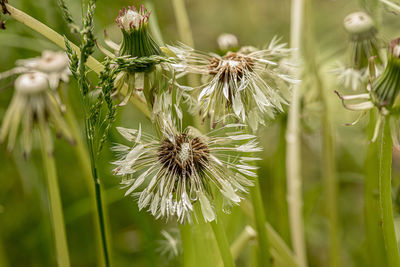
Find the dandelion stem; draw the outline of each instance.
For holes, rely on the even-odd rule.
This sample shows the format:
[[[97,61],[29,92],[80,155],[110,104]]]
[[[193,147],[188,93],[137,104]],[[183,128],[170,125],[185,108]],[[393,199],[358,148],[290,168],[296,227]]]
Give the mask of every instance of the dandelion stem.
[[[380,156],[379,161],[379,199],[382,230],[388,262],[388,266],[393,267],[400,266],[400,260],[398,247],[394,223],[392,204],[391,183],[392,148],[393,147],[392,142],[390,128],[390,124],[387,117],[383,119],[383,132],[381,135],[379,153]]]
[[[235,267],[235,263],[232,256],[227,238],[226,236],[225,229],[223,226],[221,219],[218,223],[215,221],[211,222],[211,226],[218,245],[221,257],[225,267]]]
[[[301,84],[297,83],[293,87],[292,97],[288,115],[288,123],[286,135],[287,147],[286,159],[287,177],[287,186],[289,217],[291,229],[291,237],[295,255],[301,267],[307,266],[306,250],[302,212],[302,188],[301,165],[300,129],[300,96]],[[302,38],[302,32],[305,0],[292,0],[291,17],[291,47],[297,49],[293,56],[296,61],[299,61]],[[300,68],[295,75],[296,79],[300,77]]]
[[[192,47],[194,46],[193,36],[190,25],[189,19],[185,5],[184,0],[172,0],[174,12],[176,18],[179,35],[182,41],[186,44]]]
[[[381,0],[379,1],[391,8],[398,12],[400,12],[400,6],[388,0]]]
[[[234,260],[236,260],[240,255],[245,248],[246,248],[249,241],[256,238],[256,233],[254,229],[251,226],[247,225],[240,234],[234,241],[231,245],[230,248],[231,253]]]
[[[51,153],[51,149],[48,144],[49,144],[48,135],[44,126],[39,124],[39,127],[41,139],[41,150],[42,154],[44,171],[46,172],[48,187],[50,207],[50,211],[55,240],[55,244],[58,266],[63,267],[69,267],[70,263],[66,233],[63,215],[63,211],[62,204],[57,177],[56,166],[54,157]]]
[[[250,191],[254,214],[255,224],[256,226],[259,250],[258,252],[259,256],[259,266],[270,266],[271,264],[270,260],[269,245],[268,235],[267,231],[265,227],[266,220],[265,211],[262,199],[261,191],[260,186],[258,179],[256,179],[253,186]]]
[[[183,251],[183,266],[186,267],[192,267],[196,266],[196,262],[194,246],[193,242],[192,229],[191,225],[188,223],[184,223],[186,224],[179,224],[180,230],[180,234],[182,243]]]
[[[366,226],[366,237],[368,249],[368,256],[373,266],[387,266],[387,261],[385,255],[385,247],[382,234],[381,233],[380,222],[379,199],[379,158],[379,142],[371,142],[368,146],[365,163],[364,199],[365,205],[364,211]],[[370,113],[369,124],[367,128],[367,136],[371,138],[374,132],[376,121],[376,113],[373,109]]]
[[[54,43],[61,48],[65,50],[65,41],[64,37],[59,34],[49,27],[41,22],[37,20],[20,10],[15,8],[8,4],[5,4],[10,14],[13,18],[29,27],[36,32],[40,33],[42,35],[46,38]],[[146,116],[150,119],[150,113],[144,100],[138,95],[137,95],[135,91],[130,99],[133,104]],[[98,74],[105,69],[101,63],[91,56],[89,56],[86,65],[93,71]],[[69,41],[70,44],[73,50],[80,54],[80,49],[76,45]],[[127,85],[125,84],[121,91],[122,95],[126,95],[128,91],[127,89]]]
[[[90,199],[95,199],[95,192],[92,186],[92,174],[90,158],[88,150],[84,142],[80,131],[79,130],[79,126],[71,105],[68,98],[67,94],[65,92],[64,102],[68,108],[66,109],[65,117],[73,135],[76,141],[76,145],[75,150],[79,163],[83,172],[83,175],[87,183],[89,192],[91,197]],[[104,254],[98,259],[100,266],[105,266],[104,258]],[[99,221],[95,219],[96,232],[100,230],[100,225]],[[99,251],[102,255],[103,251],[99,244]],[[95,203],[91,202],[91,206]],[[99,239],[96,244],[101,241]],[[94,207],[95,211],[97,207]]]

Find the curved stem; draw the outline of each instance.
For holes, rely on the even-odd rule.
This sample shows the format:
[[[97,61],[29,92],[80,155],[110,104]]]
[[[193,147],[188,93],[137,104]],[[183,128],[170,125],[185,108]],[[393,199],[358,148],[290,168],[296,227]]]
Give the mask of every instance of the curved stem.
[[[304,225],[302,213],[302,188],[301,165],[300,129],[300,92],[301,88],[300,83],[294,84],[291,102],[289,109],[287,130],[286,134],[287,148],[286,169],[287,167],[287,194],[290,225],[291,227],[291,237],[295,255],[301,267],[307,266],[306,247],[304,233]],[[292,0],[291,19],[291,47],[297,49],[294,55],[294,60],[299,62],[302,37],[302,32],[305,0]],[[300,78],[300,69],[295,74],[295,78]]]
[[[394,224],[392,203],[391,184],[392,147],[392,142],[390,129],[390,125],[388,121],[389,118],[384,118],[383,123],[383,132],[380,141],[380,148],[379,155],[380,153],[379,166],[379,197],[382,226],[382,230],[389,267],[400,266],[400,260],[396,234]]]
[[[40,133],[41,139],[41,150],[42,154],[44,171],[46,172],[48,187],[50,207],[50,211],[55,240],[55,244],[58,266],[63,267],[70,267],[70,262],[66,234],[63,215],[62,203],[57,179],[56,166],[55,161],[50,148],[48,146],[49,141],[47,139],[47,135],[43,126],[39,126]]]
[[[61,48],[65,49],[65,38],[44,24],[25,13],[20,10],[15,8],[8,4],[5,5],[13,18],[29,27],[36,32],[40,33],[42,35],[46,38],[54,43]],[[133,104],[146,116],[150,119],[150,113],[145,102],[135,91],[130,99]],[[98,74],[105,69],[101,63],[91,56],[89,56],[86,65],[93,71]],[[80,54],[80,49],[76,45],[69,41],[70,44],[73,50]],[[127,89],[127,85],[125,84],[121,91],[122,95],[126,95],[128,91]]]
[[[232,256],[230,249],[230,248],[226,235],[225,230],[222,224],[221,220],[218,222],[215,221],[211,222],[211,226],[218,245],[221,257],[225,267],[235,267],[235,263]]]

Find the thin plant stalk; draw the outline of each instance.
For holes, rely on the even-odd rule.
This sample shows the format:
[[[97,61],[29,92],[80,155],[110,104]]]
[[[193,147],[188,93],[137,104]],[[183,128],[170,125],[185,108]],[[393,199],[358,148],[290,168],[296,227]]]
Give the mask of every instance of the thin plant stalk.
[[[256,233],[254,229],[251,226],[247,225],[231,245],[230,248],[231,253],[234,260],[236,260],[247,246],[248,246],[248,244],[251,240],[256,239]]]
[[[186,44],[192,47],[194,46],[193,36],[190,25],[188,14],[185,5],[184,0],[172,0],[172,1],[174,12],[176,18],[179,35],[181,40]]]
[[[91,182],[93,181],[92,174],[91,165],[89,153],[87,148],[84,142],[81,132],[80,133],[78,122],[72,109],[67,93],[65,93],[63,100],[67,107],[68,107],[65,113],[65,118],[76,141],[76,145],[74,149],[76,155],[82,171],[84,178],[87,183],[88,189],[91,197],[95,200],[95,192]],[[105,265],[103,250],[99,245],[99,252],[101,255],[98,259],[100,265],[103,266]],[[100,230],[100,224],[98,220],[95,220],[95,228],[96,232]],[[97,245],[100,241],[98,239]],[[96,210],[96,207],[93,208]]]
[[[378,0],[381,2],[394,10],[398,12],[400,12],[400,6],[396,4],[391,1],[387,0]]]
[[[329,259],[328,257],[329,266],[334,267],[341,266],[340,261],[340,238],[338,218],[338,209],[337,205],[338,201],[338,187],[336,173],[336,166],[333,130],[331,120],[329,104],[325,85],[321,76],[321,69],[319,68],[315,54],[315,44],[310,16],[309,14],[305,27],[307,42],[307,46],[304,50],[305,58],[307,58],[307,66],[309,73],[314,73],[315,85],[318,90],[321,101],[321,123],[322,157],[322,174],[325,185],[325,203],[324,203],[328,221],[329,233]],[[306,12],[313,12],[312,4],[309,4]]]
[[[379,162],[379,198],[382,230],[388,262],[388,266],[393,267],[400,266],[400,260],[398,247],[394,223],[393,210],[392,204],[391,181],[392,152],[393,147],[390,128],[389,118],[387,117],[383,119],[383,131],[381,135],[380,142],[379,153],[380,157]]]
[[[46,25],[30,16],[22,11],[6,3],[5,5],[13,18],[20,22],[24,24],[33,30],[39,33],[52,42],[61,48],[65,50],[65,40],[63,36],[62,36]],[[146,117],[150,118],[150,113],[147,107],[146,103],[135,91],[130,99],[130,100]],[[93,71],[97,74],[104,70],[104,66],[101,63],[91,56],[89,56],[86,65]],[[73,50],[77,52],[78,55],[80,55],[80,50],[78,46],[69,41],[70,44]],[[123,95],[127,95],[127,85],[125,84],[121,91]]]
[[[215,221],[211,222],[211,226],[215,236],[221,257],[225,267],[235,267],[235,263],[232,256],[230,249],[229,243],[226,236],[225,229],[222,224],[221,220],[218,222]]]
[[[258,259],[259,266],[270,266],[271,264],[270,260],[269,245],[268,235],[267,231],[265,227],[266,219],[264,207],[261,192],[259,181],[260,180],[256,179],[253,186],[250,190],[251,198],[252,206],[253,204],[254,217],[257,233],[258,247],[259,261]]]
[[[289,217],[291,229],[291,236],[294,252],[301,267],[307,266],[306,247],[304,233],[304,225],[302,213],[302,188],[301,165],[300,123],[300,109],[301,83],[298,83],[293,86],[293,91],[288,114],[288,122],[286,136],[287,148],[286,152],[287,184],[288,189],[287,194]],[[305,0],[292,0],[291,15],[291,47],[296,49],[293,56],[294,60],[300,61],[300,52],[303,35],[302,34]],[[295,74],[296,79],[300,77],[301,70],[299,68]]]
[[[57,262],[59,267],[70,267],[70,261],[65,226],[64,221],[62,204],[57,177],[56,165],[54,157],[49,146],[48,135],[48,129],[44,129],[44,125],[39,125],[40,134],[41,138],[41,148],[43,163],[44,170],[46,173],[46,175],[48,186],[50,209],[50,213],[51,217],[54,234],[55,242],[55,246],[57,258]]]
[[[299,266],[292,251],[282,238],[268,222],[266,222],[265,227],[269,238],[268,240],[270,245],[269,250],[270,248],[270,254],[274,256],[274,258],[280,259],[283,264],[282,266],[286,266],[291,267]],[[255,220],[254,215],[253,208],[249,201],[245,201],[241,206],[243,213],[248,217],[253,224],[255,224]]]
[[[149,11],[150,9],[152,13],[151,20],[149,23],[150,30],[155,40],[159,46],[162,46],[164,43],[161,31],[160,30],[154,4],[153,5],[153,1],[149,0],[147,0],[145,1],[145,5]]]

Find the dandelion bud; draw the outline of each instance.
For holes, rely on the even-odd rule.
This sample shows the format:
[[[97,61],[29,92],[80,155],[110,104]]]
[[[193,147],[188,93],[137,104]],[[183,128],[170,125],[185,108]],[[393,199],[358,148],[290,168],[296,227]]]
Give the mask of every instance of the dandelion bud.
[[[220,35],[219,34],[217,41],[219,48],[222,51],[233,51],[237,50],[238,46],[239,46],[237,37],[233,34],[228,33],[224,33]]]
[[[371,17],[367,13],[363,12],[355,12],[348,15],[344,20],[344,26],[345,30],[349,33],[352,44],[351,59],[352,64],[355,69],[362,69],[368,66],[368,59],[373,56],[376,56],[376,62],[382,63],[382,61],[379,52],[379,43],[376,37],[377,30]]]
[[[116,20],[123,34],[123,41],[120,48],[119,55],[127,55],[133,57],[145,57],[153,55],[162,55],[160,48],[152,38],[149,32],[148,27],[148,21],[150,14],[142,5],[139,11],[133,6],[126,9],[121,10],[119,15]],[[152,63],[151,65],[132,70],[134,72],[146,71],[153,66]]]
[[[400,37],[392,41],[389,47],[388,63],[382,75],[377,78],[372,87],[372,91],[377,101],[376,105],[380,106],[384,106],[389,108],[392,107],[400,91]]]

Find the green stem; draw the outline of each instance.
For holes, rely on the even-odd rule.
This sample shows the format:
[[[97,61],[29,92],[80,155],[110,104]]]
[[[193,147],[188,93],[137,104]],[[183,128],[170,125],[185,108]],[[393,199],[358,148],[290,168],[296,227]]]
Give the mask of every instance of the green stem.
[[[257,178],[254,185],[250,191],[251,196],[251,200],[253,207],[255,223],[257,232],[259,251],[259,258],[258,262],[260,267],[263,266],[270,266],[271,264],[270,259],[268,234],[265,226],[266,220],[265,211],[262,199],[260,185]]]
[[[159,27],[156,11],[153,1],[149,0],[146,0],[144,5],[145,5],[148,10],[151,10],[151,19],[149,22],[150,29],[153,36],[158,45],[161,46],[164,44],[163,38]]]
[[[83,172],[83,176],[87,184],[91,199],[95,199],[95,192],[92,186],[92,174],[90,156],[87,148],[83,140],[81,133],[79,129],[79,125],[74,113],[67,94],[65,93],[63,100],[67,108],[65,115],[66,120],[74,137],[76,141],[76,145],[74,150],[79,162],[81,169]],[[104,261],[105,257],[103,250],[99,245],[99,251],[102,255],[99,258],[99,262],[100,266],[106,265]],[[96,233],[98,230],[101,235],[100,224],[99,220],[95,220]],[[101,236],[96,245],[103,238]]]
[[[400,12],[400,6],[388,0],[381,0],[379,1],[391,8],[398,12]]]
[[[183,266],[186,267],[192,267],[196,266],[195,250],[194,248],[192,232],[192,228],[190,224],[188,223],[184,223],[186,224],[179,224],[180,230],[180,234],[182,243],[183,253]]]
[[[266,229],[269,239],[268,239],[270,246],[270,253],[273,257],[275,263],[275,259],[283,264],[280,265],[274,265],[277,266],[284,266],[291,267],[300,266],[296,262],[296,260],[293,253],[289,247],[278,233],[274,229],[267,221],[265,224]],[[255,224],[254,220],[255,221],[253,208],[248,201],[244,201],[244,202],[241,206],[243,211],[253,224]]]
[[[293,87],[291,103],[289,108],[287,130],[286,134],[287,148],[286,152],[287,184],[287,196],[292,243],[296,257],[301,267],[307,266],[306,247],[304,233],[304,225],[302,213],[302,188],[301,165],[300,125],[300,115],[301,83],[297,83]],[[294,61],[299,61],[301,57],[300,54],[302,39],[302,34],[305,0],[292,0],[291,17],[291,47],[297,49],[293,54]],[[300,78],[302,72],[298,68],[294,74],[295,78]]]
[[[25,13],[20,10],[15,8],[8,4],[6,6],[12,17],[18,21],[29,27],[36,32],[40,33],[42,35],[46,38],[54,43],[61,48],[65,49],[65,38],[44,24]],[[138,95],[137,95],[135,91],[130,99],[133,104],[146,116],[150,119],[150,113],[148,109],[145,101]],[[89,56],[86,65],[93,71],[98,74],[105,69],[101,63],[91,56]],[[80,54],[80,50],[78,46],[69,41],[73,50]],[[120,92],[124,95],[126,95],[128,91],[127,89],[128,87],[126,83]]]
[[[56,253],[57,257],[58,266],[63,267],[70,267],[70,262],[66,234],[63,215],[63,211],[62,204],[57,177],[55,160],[50,148],[48,146],[49,141],[45,139],[48,137],[43,126],[39,126],[41,137],[41,150],[42,154],[44,171],[46,172],[48,187],[50,207],[50,211],[55,240]]]
[[[231,245],[230,248],[231,253],[234,260],[236,260],[247,246],[250,240],[255,239],[256,237],[256,233],[254,229],[251,226],[247,225],[237,238],[234,241]]]
[[[383,119],[383,132],[380,141],[380,145],[379,174],[379,197],[382,226],[382,230],[388,262],[390,267],[400,266],[400,260],[398,247],[394,223],[392,203],[391,186],[391,176],[392,154],[392,142],[390,128],[389,118],[387,117]]]
[[[218,245],[221,257],[225,267],[235,267],[235,263],[232,256],[229,245],[229,243],[226,236],[225,229],[223,226],[221,219],[218,223],[215,221],[211,222],[211,226]]]
[[[192,47],[194,46],[193,36],[190,25],[189,19],[185,5],[184,0],[172,0],[173,7],[177,23],[178,30],[180,38],[184,43]]]
[[[379,142],[371,142],[368,146],[365,163],[364,199],[365,205],[364,211],[366,227],[366,238],[368,250],[368,257],[373,266],[387,266],[387,261],[385,255],[385,246],[381,232],[380,223],[379,198]],[[374,132],[376,121],[376,113],[373,109],[370,113],[369,123],[367,129],[367,133],[368,139],[372,137]]]

